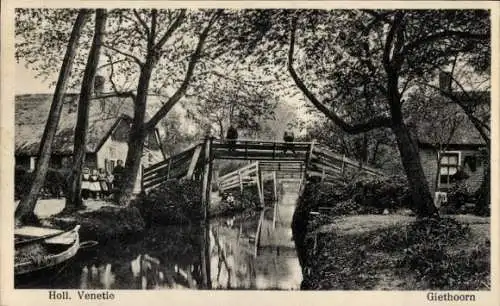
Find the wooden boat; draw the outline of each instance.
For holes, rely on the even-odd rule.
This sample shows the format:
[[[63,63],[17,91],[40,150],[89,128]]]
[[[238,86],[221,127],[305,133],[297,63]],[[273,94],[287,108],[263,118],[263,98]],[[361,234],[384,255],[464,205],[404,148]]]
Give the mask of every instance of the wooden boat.
[[[31,275],[39,272],[43,272],[60,266],[76,255],[80,246],[79,232],[80,225],[76,225],[73,229],[66,231],[58,229],[27,226],[15,229],[15,261],[14,272],[16,279]]]

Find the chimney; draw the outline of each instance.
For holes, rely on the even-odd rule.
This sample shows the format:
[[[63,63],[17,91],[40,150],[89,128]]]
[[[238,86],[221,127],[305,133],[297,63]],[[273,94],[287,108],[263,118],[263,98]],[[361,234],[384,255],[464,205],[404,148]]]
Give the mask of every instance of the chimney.
[[[439,86],[442,91],[447,92],[451,92],[452,82],[452,77],[450,72],[446,72],[442,71],[444,72],[440,72],[439,77]]]
[[[94,95],[97,96],[101,95],[104,91],[105,78],[103,76],[97,75],[96,75],[94,79],[94,83],[93,85],[94,91]]]

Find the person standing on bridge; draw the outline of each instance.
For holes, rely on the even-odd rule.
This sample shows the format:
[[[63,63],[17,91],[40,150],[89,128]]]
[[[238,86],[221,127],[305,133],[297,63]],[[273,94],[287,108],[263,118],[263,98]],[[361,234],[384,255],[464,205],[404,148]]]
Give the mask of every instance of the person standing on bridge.
[[[228,129],[227,131],[226,138],[226,139],[229,145],[229,151],[233,151],[235,150],[234,146],[235,146],[237,138],[238,138],[238,132],[235,124],[232,123]]]
[[[293,144],[292,144],[294,140],[294,135],[293,131],[290,130],[292,129],[288,129],[288,130],[284,132],[283,140],[285,141],[285,146],[283,152],[285,155],[289,149],[290,150],[294,153],[292,154],[296,154]]]

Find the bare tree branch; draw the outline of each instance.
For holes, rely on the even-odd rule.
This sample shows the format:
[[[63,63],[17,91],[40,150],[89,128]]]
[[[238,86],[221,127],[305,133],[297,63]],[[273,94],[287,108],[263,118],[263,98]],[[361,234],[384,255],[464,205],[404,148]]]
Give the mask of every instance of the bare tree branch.
[[[102,44],[102,46],[117,53],[129,58],[135,61],[138,65],[142,67],[143,66],[143,62],[140,59],[133,55],[122,51],[118,49],[107,44]]]
[[[109,80],[114,92],[115,92],[116,96],[120,96],[121,95],[124,97],[131,97],[134,102],[136,97],[135,94],[131,91],[126,92],[118,90],[116,84],[113,79],[114,73],[114,67],[112,64],[110,67]],[[106,55],[110,61],[111,60],[111,56],[108,54],[106,54]]]
[[[173,95],[169,98],[168,102],[163,105],[158,111],[146,124],[146,129],[150,129],[154,128],[163,117],[167,115],[170,110],[182,97],[188,86],[194,71],[194,69],[202,51],[206,39],[212,26],[222,13],[223,9],[218,9],[212,16],[206,27],[201,34],[197,45],[195,50],[190,59],[188,65],[184,79],[180,86]],[[179,15],[177,19],[179,21]]]
[[[394,54],[391,59],[391,50],[393,54],[397,51],[393,45],[395,37],[398,33],[403,17],[403,12],[398,11],[394,17],[394,19],[392,23],[388,34],[385,41],[384,47],[383,60],[384,66],[387,71],[394,69],[391,63],[394,57]]]
[[[133,9],[134,16],[135,16],[137,20],[143,28],[145,32],[147,38],[149,39],[150,35],[151,35],[150,30],[148,26],[144,20],[140,15],[136,9]]]
[[[488,40],[491,36],[488,34],[472,33],[468,32],[447,30],[422,37],[411,42],[406,45],[402,50],[400,54],[403,56],[409,53],[423,45],[432,43],[439,40],[453,37],[465,39],[478,40]]]
[[[150,35],[147,40],[147,51],[148,53],[154,51],[155,45],[156,30],[157,22],[157,9],[152,9],[151,14],[151,24]]]
[[[99,70],[107,67],[116,64],[123,62],[124,62],[128,61],[126,59],[122,59],[120,60],[109,62],[98,67],[96,68]],[[108,54],[108,58],[110,57],[108,53],[107,56]]]
[[[318,110],[319,110],[344,131],[350,134],[356,134],[369,131],[373,129],[385,127],[389,128],[392,122],[390,118],[384,116],[376,117],[366,122],[358,124],[351,125],[347,123],[334,112],[317,99],[313,93],[309,91],[309,90],[297,74],[293,66],[293,58],[295,42],[295,34],[297,26],[297,19],[295,18],[292,22],[292,27],[290,35],[290,43],[288,55],[288,63],[287,67],[296,85]]]
[[[96,96],[94,96],[89,99],[93,100],[102,99],[114,97],[125,98],[129,98],[133,99],[135,98],[135,94],[131,91],[118,92],[114,91],[112,92],[106,93],[102,93]]]
[[[487,134],[483,129],[490,131],[490,127],[483,122],[475,116],[472,112],[458,97],[447,91],[440,88],[440,87],[427,83],[423,82],[419,82],[419,84],[426,86],[435,90],[442,94],[444,96],[448,98],[455,103],[460,106],[460,107],[464,112],[480,134],[483,139],[489,147],[490,142],[490,138]]]
[[[157,44],[156,43],[155,48],[160,49],[163,47],[163,46],[173,33],[181,24],[186,15],[186,9],[182,9],[175,20],[170,26],[164,34],[159,40]]]

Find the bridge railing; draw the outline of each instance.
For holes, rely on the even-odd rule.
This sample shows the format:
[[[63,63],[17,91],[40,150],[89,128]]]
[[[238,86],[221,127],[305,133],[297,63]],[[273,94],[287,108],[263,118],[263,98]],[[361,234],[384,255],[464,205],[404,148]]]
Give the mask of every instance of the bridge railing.
[[[218,182],[219,190],[222,191],[239,187],[242,192],[244,185],[250,183],[254,183],[258,175],[259,166],[257,161],[253,163],[245,166],[239,169],[226,174],[218,178]]]
[[[311,143],[307,142],[275,142],[263,141],[241,140],[237,140],[234,144],[227,141],[214,140],[212,146],[214,157],[220,159],[267,160],[304,160],[308,151],[310,150]]]
[[[351,159],[343,155],[331,151],[327,148],[320,145],[315,145],[311,153],[311,156],[307,172],[309,176],[320,176],[322,181],[325,180],[334,180],[343,177],[348,174],[361,173],[365,175],[376,176],[386,176],[383,172],[377,169]]]
[[[170,179],[176,179],[184,177],[194,170],[193,161],[195,164],[199,162],[199,155],[201,151],[201,145],[197,144],[184,151],[165,160],[146,168],[142,168],[142,187],[143,191],[153,188]]]
[[[308,177],[320,176],[322,180],[336,180],[351,173],[360,173],[373,176],[385,176],[383,172],[334,152],[324,146],[310,142],[280,142],[245,140],[238,140],[234,143],[214,139],[210,142],[209,159],[207,158],[203,143],[199,143],[184,151],[163,161],[142,170],[142,182],[143,190],[155,187],[168,179],[179,178],[192,178],[196,169],[201,169],[207,160],[220,159],[230,159],[253,160],[258,161],[219,178],[219,189],[224,190],[238,187],[242,190],[244,184],[262,184],[262,174],[276,171],[279,177],[285,174],[300,178],[306,172]]]

